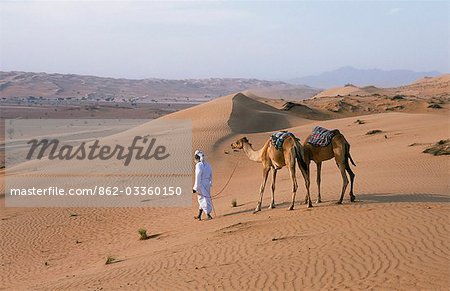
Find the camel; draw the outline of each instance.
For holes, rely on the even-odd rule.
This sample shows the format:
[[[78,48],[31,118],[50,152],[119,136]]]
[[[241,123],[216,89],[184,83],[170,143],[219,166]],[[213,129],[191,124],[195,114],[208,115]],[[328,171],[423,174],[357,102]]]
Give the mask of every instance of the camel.
[[[293,136],[289,136],[283,141],[282,150],[277,150],[272,144],[269,139],[260,150],[255,150],[253,149],[252,145],[246,137],[241,138],[231,144],[232,149],[242,149],[250,160],[262,163],[263,169],[263,179],[260,187],[259,200],[255,209],[254,213],[261,211],[262,200],[265,187],[269,172],[272,170],[272,197],[269,209],[275,208],[275,200],[274,196],[277,172],[286,165],[290,173],[292,184],[292,201],[289,210],[293,210],[294,206],[295,198],[298,187],[295,171],[296,160],[299,164],[299,167],[305,179],[305,183],[307,186],[307,193],[305,201],[308,201],[308,208],[312,206],[309,190],[309,173],[307,173],[307,168],[302,156],[302,146],[298,140]]]
[[[320,189],[321,177],[321,170],[322,162],[334,158],[342,176],[343,184],[340,198],[337,203],[341,205],[344,194],[348,185],[348,179],[346,174],[346,170],[350,177],[351,185],[349,194],[351,203],[355,201],[355,197],[353,193],[353,187],[355,175],[350,167],[348,160],[350,160],[353,165],[356,166],[350,154],[350,145],[343,135],[337,130],[335,130],[335,134],[332,139],[330,145],[323,147],[314,146],[308,143],[310,135],[304,140],[303,145],[304,158],[307,168],[306,172],[309,176],[309,166],[311,160],[315,162],[317,167],[317,174],[318,196],[316,203],[321,203],[321,193]],[[309,182],[305,187],[309,188]],[[308,203],[307,199],[304,203]],[[307,189],[308,193],[309,189]]]

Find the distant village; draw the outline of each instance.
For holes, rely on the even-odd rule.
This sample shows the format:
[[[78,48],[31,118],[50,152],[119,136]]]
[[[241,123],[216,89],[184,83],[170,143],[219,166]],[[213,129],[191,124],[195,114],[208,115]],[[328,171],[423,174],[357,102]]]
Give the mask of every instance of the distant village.
[[[98,95],[95,93],[89,93],[84,96],[54,97],[33,96],[21,97],[0,97],[0,103],[3,104],[28,105],[28,106],[35,105],[55,105],[53,106],[63,105],[98,104],[103,104],[107,103],[111,104],[137,106],[141,103],[149,104],[154,103],[181,103],[196,104],[208,101],[213,99],[213,97],[209,95],[205,95],[201,98],[183,97],[174,97],[152,98],[148,96],[136,97],[129,97],[127,98],[110,95]]]

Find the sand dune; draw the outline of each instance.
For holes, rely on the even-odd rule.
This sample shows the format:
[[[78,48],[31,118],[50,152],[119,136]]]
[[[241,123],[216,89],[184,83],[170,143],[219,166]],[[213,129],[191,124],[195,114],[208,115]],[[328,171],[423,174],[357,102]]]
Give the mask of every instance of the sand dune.
[[[322,119],[335,118],[340,118],[350,116],[366,115],[371,114],[390,112],[428,113],[437,113],[446,114],[448,111],[450,99],[444,98],[433,98],[427,99],[402,96],[398,95],[397,97],[381,96],[355,96],[333,97],[324,97],[305,100],[300,103],[295,104],[304,105],[322,113],[323,117]]]
[[[233,109],[229,118],[228,123],[229,126],[234,133],[251,133],[273,131],[287,128],[297,124],[301,124],[303,120],[287,113],[274,108],[270,106],[248,97],[240,93],[233,96]]]
[[[436,77],[430,77],[421,79],[409,85],[400,87],[394,91],[406,95],[410,95],[432,97],[436,97],[443,96],[448,98],[450,93],[450,74],[440,76]]]
[[[215,148],[217,142],[231,135],[232,132],[227,123],[230,117],[232,110],[232,99],[234,94],[222,97],[221,97],[209,102],[162,117],[161,120],[191,120],[192,124],[192,143],[193,149],[200,148],[208,152]]]
[[[449,97],[450,87],[450,74],[446,74],[438,77],[429,77],[418,80],[409,85],[392,88],[378,88],[374,86],[358,87],[350,84],[343,87],[338,87],[325,90],[317,94],[312,98],[345,96],[349,95],[354,96],[360,96],[383,95],[387,96],[402,95],[420,97]]]
[[[1,210],[0,228],[3,234],[1,242],[0,288],[45,290],[116,289],[134,290],[140,288],[163,289],[345,289],[447,289],[450,283],[450,227],[450,194],[448,157],[423,154],[423,149],[439,140],[448,138],[448,115],[431,111],[427,113],[380,113],[359,117],[365,124],[355,124],[356,116],[320,121],[313,121],[242,94],[234,94],[165,116],[161,119],[191,119],[193,128],[193,148],[201,147],[205,150],[214,170],[213,194],[224,186],[237,162],[236,172],[230,183],[214,201],[217,216],[214,220],[199,222],[192,219],[196,207],[171,209],[146,208],[66,209],[35,209],[5,208]],[[335,205],[341,185],[340,175],[333,161],[324,162],[322,173],[322,190],[324,203],[308,210],[300,203],[304,198],[303,180],[297,174],[300,186],[295,211],[287,212],[291,188],[287,170],[280,170],[276,192],[277,209],[267,210],[270,198],[267,188],[263,202],[263,211],[255,216],[251,213],[255,206],[261,175],[261,165],[248,160],[243,153],[230,151],[230,143],[245,134],[258,149],[273,131],[286,128],[303,139],[315,125],[340,129],[352,145],[352,155],[357,164],[355,191],[357,203],[349,203],[347,193],[343,205]],[[136,231],[141,227],[147,228],[154,238],[140,242]],[[119,262],[109,265],[103,264],[107,255],[114,255]],[[380,129],[382,134],[366,135],[368,130]],[[235,198],[239,206],[232,209],[230,201]],[[311,189],[315,199],[317,192],[313,181]],[[312,165],[312,182],[316,168]],[[78,216],[69,216],[72,211]]]
[[[347,86],[328,89],[321,92],[314,96],[314,98],[327,97],[345,96],[348,95],[357,95],[364,96],[374,94],[372,93],[367,92],[363,89],[353,85],[347,85]],[[375,91],[373,89],[373,87],[371,91]]]

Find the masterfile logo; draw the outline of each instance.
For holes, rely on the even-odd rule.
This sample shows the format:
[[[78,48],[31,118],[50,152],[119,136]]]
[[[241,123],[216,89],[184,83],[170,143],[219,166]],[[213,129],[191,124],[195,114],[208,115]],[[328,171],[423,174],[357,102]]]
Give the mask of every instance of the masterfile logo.
[[[35,151],[37,151],[36,159],[41,159],[46,153],[50,160],[70,160],[74,159],[81,160],[87,159],[92,160],[98,159],[103,160],[108,160],[112,158],[124,161],[124,166],[128,166],[133,158],[137,160],[151,160],[149,159],[162,160],[167,158],[171,155],[165,151],[168,149],[163,145],[156,145],[157,139],[139,136],[135,136],[132,141],[130,146],[126,147],[119,144],[113,146],[105,145],[101,145],[100,140],[96,140],[90,145],[86,145],[86,142],[82,142],[79,146],[67,145],[61,146],[59,139],[41,139],[43,140],[33,139],[26,143],[31,145],[30,149],[26,157],[27,161],[33,159]],[[140,142],[142,146],[138,146]]]
[[[192,144],[192,130],[190,121],[178,120],[98,119],[69,119],[23,120],[13,119],[5,121],[5,158],[6,162],[5,189],[7,207],[105,207],[187,207],[191,206]]]

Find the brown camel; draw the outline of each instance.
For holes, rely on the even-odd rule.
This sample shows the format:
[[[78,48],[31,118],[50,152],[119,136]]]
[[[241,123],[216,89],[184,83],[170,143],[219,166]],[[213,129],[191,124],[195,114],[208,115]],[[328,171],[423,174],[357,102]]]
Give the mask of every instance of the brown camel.
[[[322,162],[334,158],[342,176],[343,184],[340,198],[337,203],[341,205],[348,183],[348,179],[346,174],[346,170],[350,177],[351,185],[349,194],[351,203],[355,201],[355,197],[353,193],[353,187],[355,175],[351,169],[348,160],[350,160],[353,165],[356,166],[350,154],[350,145],[343,135],[337,130],[335,130],[335,134],[328,146],[323,147],[310,145],[308,142],[310,136],[307,137],[303,143],[304,159],[307,166],[307,172],[309,176],[309,169],[310,161],[313,160],[317,166],[317,176],[318,194],[317,203],[321,203],[321,194],[320,190],[321,176],[321,170]],[[309,188],[309,182],[305,187]],[[309,201],[305,200],[305,204]]]
[[[290,172],[292,184],[292,200],[289,209],[290,210],[294,209],[294,205],[296,193],[298,186],[295,171],[296,160],[299,164],[299,167],[305,179],[305,183],[307,186],[307,193],[305,201],[308,201],[308,207],[312,207],[312,204],[309,192],[309,173],[307,173],[307,166],[304,161],[302,155],[302,146],[298,140],[294,137],[290,136],[283,141],[282,150],[277,150],[272,144],[270,140],[267,141],[262,148],[258,150],[254,150],[251,144],[246,137],[244,137],[231,144],[232,149],[243,149],[243,150],[250,160],[262,163],[263,169],[263,179],[260,188],[260,197],[254,213],[261,211],[261,206],[266,183],[269,172],[272,170],[272,199],[269,208],[270,209],[275,207],[274,192],[275,194],[275,186],[277,171],[286,166]]]

